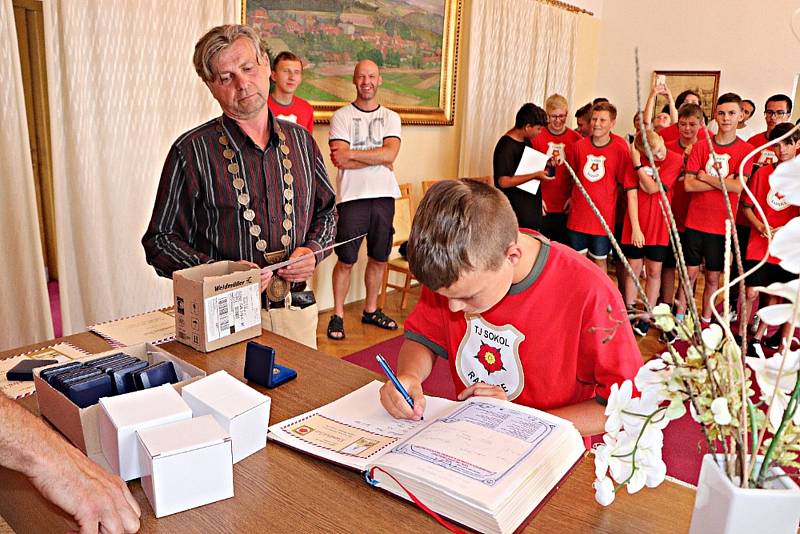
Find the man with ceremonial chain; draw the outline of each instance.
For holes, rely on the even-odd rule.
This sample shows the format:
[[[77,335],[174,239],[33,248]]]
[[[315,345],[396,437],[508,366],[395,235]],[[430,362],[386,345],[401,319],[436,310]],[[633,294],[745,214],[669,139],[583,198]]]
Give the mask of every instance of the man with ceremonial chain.
[[[317,307],[306,283],[325,254],[319,251],[334,243],[336,232],[335,194],[329,180],[319,148],[307,130],[295,124],[276,120],[267,106],[270,70],[269,61],[261,52],[260,37],[250,28],[239,24],[214,27],[195,45],[194,67],[222,108],[223,115],[193,129],[179,137],[171,147],[161,176],[152,217],[142,241],[148,261],[159,275],[169,277],[177,270],[218,260],[234,260],[262,268],[262,327],[268,330],[316,348]],[[264,269],[272,264],[305,255],[304,259],[274,272]]]

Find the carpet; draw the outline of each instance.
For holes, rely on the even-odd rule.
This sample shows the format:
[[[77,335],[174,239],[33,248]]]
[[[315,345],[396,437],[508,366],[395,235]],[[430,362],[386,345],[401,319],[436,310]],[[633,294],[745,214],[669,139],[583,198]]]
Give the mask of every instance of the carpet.
[[[667,475],[691,484],[697,484],[703,454],[707,452],[707,446],[699,425],[693,421],[688,413],[681,418],[671,422],[664,432],[664,443],[662,456],[667,466]],[[397,370],[397,359],[404,337],[401,335],[344,357],[346,361],[381,374],[383,373],[375,358],[375,354],[382,354],[394,369]],[[423,389],[426,394],[455,400],[455,389],[446,360],[437,359],[431,374],[423,384]],[[592,442],[603,441],[597,435]]]

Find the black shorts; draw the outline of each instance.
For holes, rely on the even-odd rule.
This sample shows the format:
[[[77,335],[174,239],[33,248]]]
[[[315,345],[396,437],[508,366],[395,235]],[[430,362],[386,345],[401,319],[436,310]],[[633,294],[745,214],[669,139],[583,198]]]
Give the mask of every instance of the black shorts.
[[[667,247],[669,251],[666,258],[663,263],[663,268],[676,268],[677,264],[676,258],[673,252],[671,242]],[[683,249],[685,255],[685,232],[678,232],[679,240]]]
[[[724,269],[724,261],[725,239],[724,235],[720,235],[708,233],[687,228],[685,232],[684,254],[687,266],[699,266],[704,260],[706,271],[722,272]]]
[[[780,282],[785,283],[797,278],[797,276],[776,264],[766,263],[757,270],[746,278],[746,287],[764,286],[765,287],[772,283]],[[745,271],[752,269],[758,262],[753,260],[745,260],[743,264]]]
[[[542,233],[551,240],[565,244],[569,244],[567,229],[566,225],[567,221],[567,213],[548,213],[543,217]]]
[[[645,258],[650,261],[663,263],[667,257],[671,255],[671,249],[669,246],[659,245],[646,245],[640,248],[629,244],[623,244],[621,247],[623,252],[628,259],[640,259]]]
[[[360,199],[338,204],[337,242],[342,242],[366,233],[368,256],[376,261],[387,262],[392,246],[394,229],[393,222],[395,207],[395,200],[389,196],[380,198]],[[334,250],[340,262],[347,264],[355,264],[357,260],[362,238],[338,247]]]

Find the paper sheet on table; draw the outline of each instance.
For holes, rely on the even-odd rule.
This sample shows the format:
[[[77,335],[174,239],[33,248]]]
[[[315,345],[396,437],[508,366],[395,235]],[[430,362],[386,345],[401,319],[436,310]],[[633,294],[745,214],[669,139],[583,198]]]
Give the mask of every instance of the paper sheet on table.
[[[544,170],[549,159],[547,155],[532,148],[526,146],[514,175],[522,175],[537,172]],[[522,184],[515,186],[518,188],[535,195],[539,190],[540,180],[531,180]]]

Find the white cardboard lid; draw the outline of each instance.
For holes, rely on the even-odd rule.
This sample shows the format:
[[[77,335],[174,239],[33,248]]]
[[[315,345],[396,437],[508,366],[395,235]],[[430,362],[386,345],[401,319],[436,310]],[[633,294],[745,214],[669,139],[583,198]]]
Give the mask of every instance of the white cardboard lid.
[[[187,412],[191,415],[191,409],[177,392],[172,385],[166,384],[161,386],[110,397],[101,398],[99,403],[109,416],[117,429],[138,425],[148,421],[159,419],[179,413]]]
[[[264,395],[230,375],[226,371],[222,370],[208,376],[183,387],[183,391],[208,405],[221,415],[229,419],[238,416],[269,400],[268,396]]]
[[[216,421],[212,415],[206,415],[137,431],[140,441],[152,458],[168,456],[213,445],[218,444],[230,439],[228,434]]]

